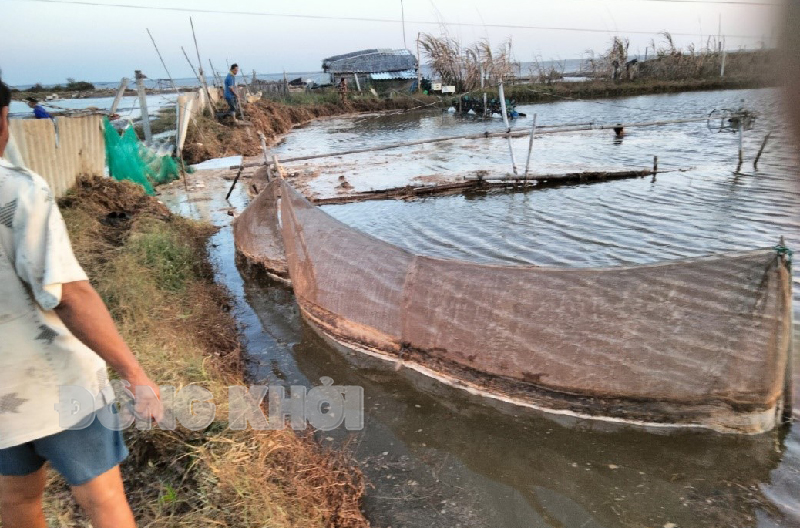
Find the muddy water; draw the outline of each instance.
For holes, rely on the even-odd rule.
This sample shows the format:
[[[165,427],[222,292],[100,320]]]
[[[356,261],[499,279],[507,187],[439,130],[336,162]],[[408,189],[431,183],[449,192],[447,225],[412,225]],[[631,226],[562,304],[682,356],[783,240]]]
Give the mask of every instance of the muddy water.
[[[327,344],[300,320],[291,292],[234,263],[230,229],[216,236],[212,250],[221,278],[237,297],[237,314],[245,324],[252,357],[251,374],[260,380],[307,384],[329,375],[338,383],[362,385],[366,396],[366,428],[361,433],[320,434],[323,442],[337,445],[348,440],[372,484],[365,507],[377,526],[595,527],[800,526],[800,425],[751,438],[705,433],[658,435],[632,430],[608,430],[590,422],[558,422],[546,416],[498,406]],[[658,154],[660,166],[692,169],[651,178],[511,193],[497,192],[405,202],[371,202],[326,207],[326,211],[353,226],[420,253],[486,262],[589,266],[653,262],[678,257],[773,245],[784,234],[790,246],[799,247],[797,166],[779,122],[780,107],[771,91],[729,91],[631,98],[602,103],[568,102],[520,108],[545,123],[666,119],[744,105],[770,116],[745,135],[745,150],[750,160],[766,130],[776,125],[778,133],[755,172],[750,163],[735,175],[736,136],[709,132],[704,123],[632,130],[620,143],[603,131],[537,138],[533,165],[537,171],[641,165]],[[497,128],[497,123],[472,122],[437,114],[328,120],[294,132],[279,149],[288,155]],[[407,181],[412,177],[479,169],[500,172],[508,170],[507,147],[500,141],[485,141],[424,147],[389,153],[391,164],[376,154],[345,166],[349,181],[380,188],[387,181]],[[192,203],[176,198],[173,207],[227,224],[219,201]],[[305,166],[335,172],[351,161],[344,158]],[[525,140],[515,143],[518,160],[524,155]],[[800,288],[795,288],[795,313],[800,312]],[[244,206],[244,195],[234,193],[234,206]]]

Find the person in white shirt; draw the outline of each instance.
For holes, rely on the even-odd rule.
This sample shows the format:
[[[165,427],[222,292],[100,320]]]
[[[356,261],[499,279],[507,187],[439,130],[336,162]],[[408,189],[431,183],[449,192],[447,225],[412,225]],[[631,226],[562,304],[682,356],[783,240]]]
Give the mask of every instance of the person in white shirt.
[[[41,501],[46,480],[44,465],[47,461],[68,480],[78,504],[85,510],[95,528],[130,528],[136,525],[125,496],[118,464],[128,455],[119,429],[106,427],[94,414],[104,412],[113,419],[114,394],[107,382],[106,362],[130,385],[150,389],[137,393],[136,410],[146,417],[160,419],[162,414],[158,387],[150,380],[120,336],[105,305],[90,283],[74,256],[63,220],[48,185],[39,175],[0,159],[0,508],[3,528],[46,528]],[[94,405],[78,407],[64,419],[59,392],[65,387],[79,388],[94,396]],[[8,145],[10,89],[0,81],[0,158]]]

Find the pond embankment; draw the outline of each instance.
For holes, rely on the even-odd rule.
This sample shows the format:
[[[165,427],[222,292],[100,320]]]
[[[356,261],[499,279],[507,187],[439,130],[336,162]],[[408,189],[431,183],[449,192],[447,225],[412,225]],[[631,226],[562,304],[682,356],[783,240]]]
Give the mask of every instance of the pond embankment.
[[[261,154],[260,131],[265,135],[268,146],[278,143],[284,134],[317,118],[381,112],[389,113],[449,107],[456,98],[432,95],[396,93],[391,99],[359,95],[348,99],[343,103],[335,92],[329,91],[311,95],[297,95],[283,101],[264,99],[244,105],[245,118],[251,125],[235,126],[201,115],[189,128],[182,159],[191,165],[211,159],[235,155],[256,156]],[[741,78],[688,79],[680,80],[648,80],[626,81],[594,80],[585,82],[563,82],[524,84],[512,84],[505,88],[506,97],[519,104],[578,99],[599,99],[670,93],[765,87],[775,84],[771,79]],[[497,89],[486,89],[487,97],[497,97]]]
[[[140,526],[250,526],[369,527],[360,509],[365,485],[360,472],[343,452],[321,448],[312,435],[289,430],[269,431],[232,431],[227,425],[227,386],[244,384],[242,349],[228,291],[214,282],[214,273],[205,245],[217,228],[172,214],[165,206],[134,184],[99,178],[81,181],[60,203],[76,255],[107,304],[121,332],[151,377],[159,384],[180,387],[196,383],[211,392],[217,405],[217,421],[199,432],[186,429],[139,431],[133,427],[125,433],[132,456],[122,465],[128,496]],[[69,497],[67,486],[55,476],[48,490],[46,510],[52,525],[83,526],[85,522]]]

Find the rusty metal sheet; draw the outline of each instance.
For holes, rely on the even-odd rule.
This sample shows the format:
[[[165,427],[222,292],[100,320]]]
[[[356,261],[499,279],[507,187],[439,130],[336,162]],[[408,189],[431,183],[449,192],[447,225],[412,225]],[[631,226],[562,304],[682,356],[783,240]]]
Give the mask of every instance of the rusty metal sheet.
[[[77,178],[82,175],[103,175],[106,163],[105,142],[102,130],[102,117],[96,115],[75,117],[57,117],[54,121],[49,119],[10,119],[10,129],[20,156],[26,167],[42,176],[47,182],[56,197],[61,197],[73,186]]]

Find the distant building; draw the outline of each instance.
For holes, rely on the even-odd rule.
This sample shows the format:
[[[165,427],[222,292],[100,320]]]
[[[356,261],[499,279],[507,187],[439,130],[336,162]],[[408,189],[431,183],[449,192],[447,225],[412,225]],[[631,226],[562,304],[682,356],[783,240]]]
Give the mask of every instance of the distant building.
[[[366,86],[387,89],[391,88],[400,89],[410,85],[417,77],[417,61],[412,52],[406,49],[368,49],[325,58],[322,63],[323,71],[330,74],[332,84],[338,84],[342,78],[346,79],[352,90],[356,89],[355,77],[357,76],[363,90]]]

